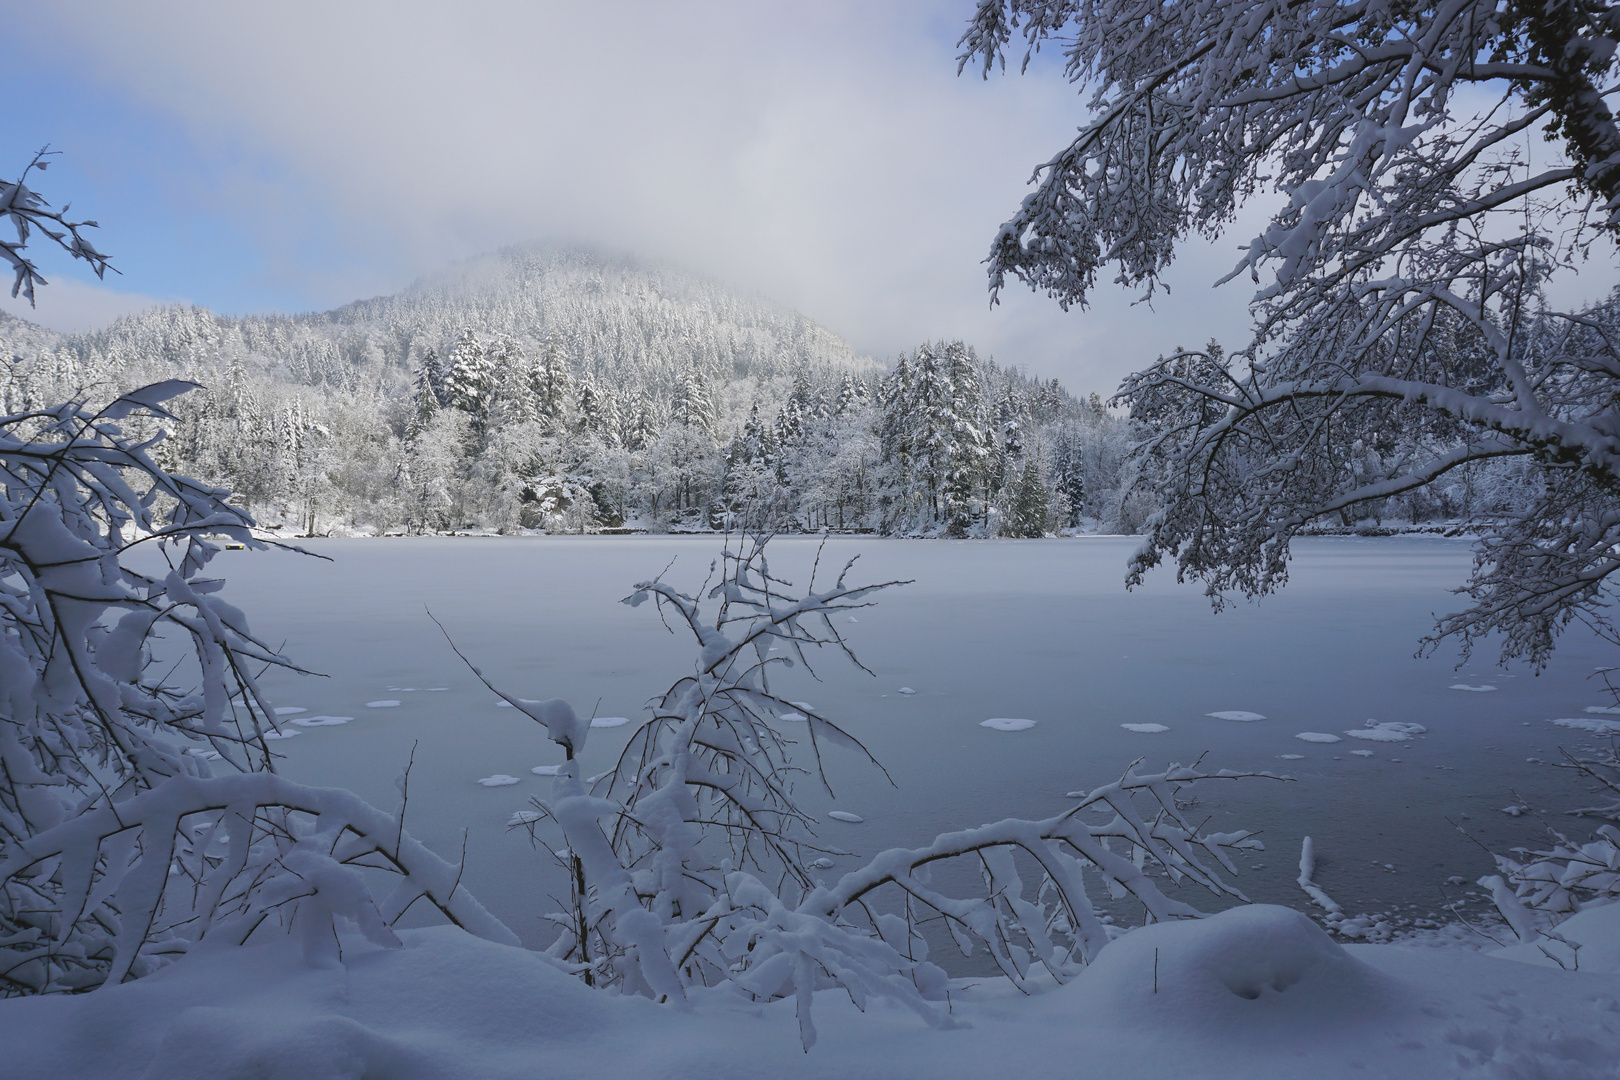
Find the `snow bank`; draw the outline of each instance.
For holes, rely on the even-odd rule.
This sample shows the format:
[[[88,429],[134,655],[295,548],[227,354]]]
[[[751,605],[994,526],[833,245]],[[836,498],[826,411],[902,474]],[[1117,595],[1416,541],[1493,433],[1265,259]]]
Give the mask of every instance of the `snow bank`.
[[[154,976],[88,994],[0,1000],[1,1072],[30,1080],[216,1080],[227,1077],[334,1080],[371,1076],[400,1080],[616,1080],[654,1076],[676,1080],[752,1080],[771,1078],[963,1080],[1012,1075],[1027,1080],[1125,1076],[1131,1080],[1429,1080],[1442,1077],[1541,1077],[1571,1080],[1611,1076],[1620,1051],[1620,976],[1566,971],[1466,952],[1381,945],[1337,946],[1305,916],[1284,908],[1251,905],[1202,920],[1163,923],[1129,933],[1107,945],[1090,968],[1070,983],[1026,998],[1002,979],[968,979],[952,992],[953,1029],[932,1030],[902,1007],[873,999],[862,1014],[841,990],[817,993],[816,1022],[823,1037],[808,1054],[801,1050],[793,1000],[755,1004],[723,990],[694,993],[688,1007],[662,1007],[638,996],[595,993],[536,953],[482,941],[452,928],[401,931],[405,947],[385,951],[346,937],[341,967],[318,970],[304,966],[296,941],[196,951]],[[1612,907],[1576,916],[1563,927],[1618,921]]]

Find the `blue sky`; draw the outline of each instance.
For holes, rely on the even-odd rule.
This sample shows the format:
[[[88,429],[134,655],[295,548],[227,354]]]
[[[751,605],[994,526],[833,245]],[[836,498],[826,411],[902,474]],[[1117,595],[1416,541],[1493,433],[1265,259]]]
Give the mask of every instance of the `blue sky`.
[[[316,310],[399,289],[420,275],[506,244],[549,240],[588,244],[676,262],[797,308],[874,355],[887,356],[927,339],[962,337],[1002,361],[1103,394],[1157,353],[1217,337],[1232,345],[1247,335],[1246,286],[1212,287],[1260,222],[1253,214],[1215,244],[1189,244],[1151,309],[1114,290],[1099,290],[1089,311],[1064,313],[1048,300],[1013,289],[991,310],[980,263],[999,224],[1017,208],[1032,168],[1067,143],[1083,114],[1049,53],[1030,75],[956,76],[955,44],[972,2],[545,3],[477,0],[451,5],[366,0],[240,5],[178,0],[160,4],[83,0],[73,4],[12,6],[0,48],[0,87],[10,104],[0,170],[13,176],[45,142],[63,151],[40,190],[103,224],[96,240],[123,273],[101,286],[62,259],[40,258],[51,284],[33,317],[56,328],[79,329],[156,301],[195,302],[227,313]]]

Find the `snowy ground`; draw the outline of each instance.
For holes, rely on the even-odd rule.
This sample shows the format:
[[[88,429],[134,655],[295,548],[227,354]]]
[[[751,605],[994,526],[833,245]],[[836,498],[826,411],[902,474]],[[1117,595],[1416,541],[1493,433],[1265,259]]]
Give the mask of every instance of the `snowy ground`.
[[[897,1006],[874,1002],[863,1015],[838,993],[822,992],[814,1006],[819,1042],[803,1052],[791,1000],[760,1007],[719,990],[679,1008],[594,992],[527,951],[484,942],[448,928],[407,932],[405,948],[387,951],[350,941],[341,967],[311,970],[293,942],[196,954],[151,978],[86,995],[0,1002],[0,1076],[22,1080],[425,1080],[658,1077],[710,1080],[800,1077],[944,1080],[961,1077],[1283,1080],[1290,1078],[1589,1080],[1616,1076],[1620,1060],[1620,911],[1620,905],[1585,912],[1561,928],[1590,958],[1580,971],[1561,971],[1529,947],[1512,949],[1528,963],[1466,951],[1391,945],[1339,946],[1298,912],[1267,906],[1237,908],[1203,922],[1163,924],[1117,938],[1079,978],[1028,998],[996,979],[956,986],[946,1022],[936,1029]]]

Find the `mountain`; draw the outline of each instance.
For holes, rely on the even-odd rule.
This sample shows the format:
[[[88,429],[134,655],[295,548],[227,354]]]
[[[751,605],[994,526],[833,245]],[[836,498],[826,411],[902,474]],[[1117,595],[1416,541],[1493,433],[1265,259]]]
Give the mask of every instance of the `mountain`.
[[[578,249],[521,247],[465,261],[394,295],[354,302],[324,313],[235,317],[181,305],[154,308],[91,334],[59,335],[6,315],[0,322],[0,349],[27,359],[66,348],[81,366],[114,377],[127,368],[135,378],[184,371],[205,381],[240,361],[249,373],[311,386],[354,387],[407,380],[429,355],[446,356],[464,330],[472,327],[487,338],[511,337],[531,357],[549,346],[558,351],[577,377],[662,398],[672,393],[682,372],[695,366],[714,385],[747,382],[773,406],[778,404],[793,373],[806,370],[820,376],[877,372],[882,366],[804,315],[673,267]]]
[[[799,313],[674,267],[580,249],[522,247],[468,260],[392,294],[312,314],[229,317],[198,307],[164,306],[125,318],[94,334],[58,335],[11,317],[0,318],[0,349],[19,360],[0,369],[0,406],[7,414],[81,395],[103,399],[148,382],[181,376],[205,387],[180,399],[156,452],[165,466],[229,488],[261,519],[301,531],[585,530],[637,522],[648,528],[704,528],[744,519],[776,528],[854,528],[906,532],[996,530],[1016,518],[1018,535],[1044,532],[1049,506],[1073,524],[1085,499],[1111,498],[1124,445],[1122,422],[1059,389],[982,360],[962,343],[926,345],[892,370]],[[155,420],[125,425],[140,437],[158,434]]]

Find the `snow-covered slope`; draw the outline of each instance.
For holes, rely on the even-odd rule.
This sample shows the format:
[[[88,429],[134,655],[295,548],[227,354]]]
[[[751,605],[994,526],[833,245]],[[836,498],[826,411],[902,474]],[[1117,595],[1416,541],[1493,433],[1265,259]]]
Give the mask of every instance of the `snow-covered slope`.
[[[311,969],[292,940],[242,949],[200,950],[152,977],[86,995],[0,1001],[0,1076],[32,1079],[271,1080],[575,1078],[725,1078],[802,1077],[942,1080],[984,1077],[1245,1080],[1478,1077],[1583,1080],[1614,1076],[1620,1057],[1620,976],[1613,971],[1562,971],[1464,951],[1395,946],[1337,946],[1305,916],[1283,908],[1252,905],[1199,921],[1154,925],[1116,939],[1079,979],[1030,998],[988,979],[955,990],[950,1028],[928,1029],[910,1011],[874,1001],[864,1014],[832,991],[817,995],[818,1045],[802,1052],[791,1000],[761,1006],[720,991],[680,1009],[593,991],[536,954],[475,939],[451,928],[405,932],[403,949],[383,950],[351,941],[341,967]],[[1591,910],[1575,928],[1593,951],[1620,940],[1620,906]]]

